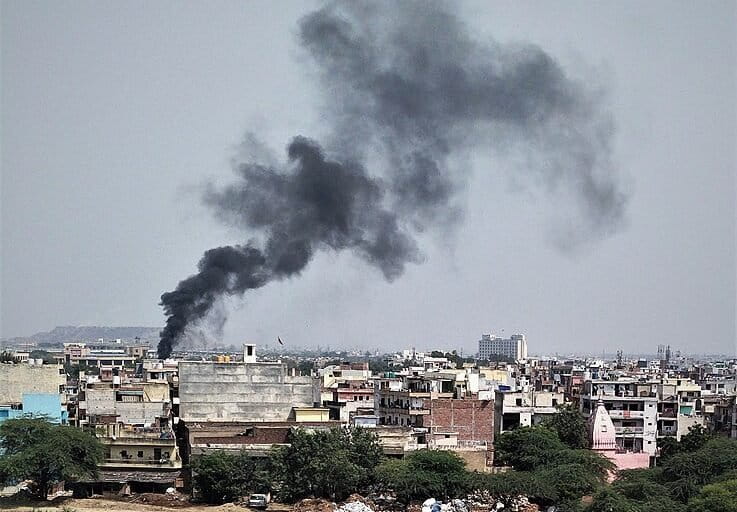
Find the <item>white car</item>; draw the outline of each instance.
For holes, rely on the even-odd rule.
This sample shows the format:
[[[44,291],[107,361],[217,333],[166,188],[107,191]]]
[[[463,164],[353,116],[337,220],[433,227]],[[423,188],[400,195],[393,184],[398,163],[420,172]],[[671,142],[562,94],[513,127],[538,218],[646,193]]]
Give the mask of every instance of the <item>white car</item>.
[[[260,509],[264,509],[264,510],[268,507],[269,499],[267,495],[263,494],[253,494],[249,496],[248,503],[248,508]]]

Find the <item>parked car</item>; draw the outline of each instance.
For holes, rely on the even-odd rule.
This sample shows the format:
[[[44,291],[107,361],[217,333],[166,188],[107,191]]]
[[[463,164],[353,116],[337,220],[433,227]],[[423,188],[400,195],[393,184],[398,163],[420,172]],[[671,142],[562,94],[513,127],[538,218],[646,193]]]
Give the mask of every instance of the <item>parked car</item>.
[[[248,503],[248,508],[261,509],[265,510],[268,506],[269,502],[269,496],[265,494],[253,494],[249,496]]]

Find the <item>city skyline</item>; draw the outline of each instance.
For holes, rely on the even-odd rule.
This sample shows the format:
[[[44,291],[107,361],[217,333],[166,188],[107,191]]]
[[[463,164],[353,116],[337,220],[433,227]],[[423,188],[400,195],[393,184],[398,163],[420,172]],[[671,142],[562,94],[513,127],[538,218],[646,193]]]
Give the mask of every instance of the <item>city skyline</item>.
[[[583,3],[554,5],[462,3],[456,13],[476,40],[538,45],[570,75],[600,92],[617,128],[611,146],[615,166],[629,199],[622,227],[563,251],[554,238],[560,223],[583,221],[564,193],[548,195],[543,177],[524,178],[518,167],[533,165],[479,144],[452,163],[471,167],[472,175],[457,197],[464,210],[455,228],[418,234],[423,260],[389,284],[379,272],[351,253],[319,253],[301,275],[220,302],[203,335],[234,345],[247,340],[273,344],[278,336],[299,346],[340,345],[382,348],[464,342],[470,350],[482,332],[525,333],[532,353],[651,349],[666,343],[684,352],[735,354],[737,347],[735,332],[735,181],[737,10],[728,3],[705,6],[633,2],[583,8]],[[287,142],[295,133],[318,138],[326,133],[320,87],[296,39],[297,23],[321,4],[226,3],[215,14],[198,4],[117,5],[77,3],[70,5],[3,3],[2,16],[2,279],[0,289],[0,338],[21,336],[63,325],[165,325],[158,297],[195,272],[198,259],[209,248],[244,241],[242,229],[221,224],[200,199],[203,182],[225,186],[233,180],[229,160],[238,158],[244,133],[258,131],[263,143],[280,159]]]

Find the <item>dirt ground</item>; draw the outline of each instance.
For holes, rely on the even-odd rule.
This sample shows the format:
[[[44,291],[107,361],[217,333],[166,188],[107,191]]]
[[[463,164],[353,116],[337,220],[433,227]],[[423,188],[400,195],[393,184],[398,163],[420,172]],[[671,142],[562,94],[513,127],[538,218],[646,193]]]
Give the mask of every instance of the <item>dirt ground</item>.
[[[217,506],[194,504],[186,502],[176,502],[164,505],[160,504],[152,504],[144,502],[138,496],[133,498],[124,500],[116,500],[100,498],[56,500],[47,504],[38,502],[23,502],[4,500],[0,500],[0,510],[4,511],[41,512],[173,512],[177,511],[186,512],[256,512],[251,509],[231,503]],[[268,512],[290,512],[293,508],[289,505],[273,503],[269,507]]]

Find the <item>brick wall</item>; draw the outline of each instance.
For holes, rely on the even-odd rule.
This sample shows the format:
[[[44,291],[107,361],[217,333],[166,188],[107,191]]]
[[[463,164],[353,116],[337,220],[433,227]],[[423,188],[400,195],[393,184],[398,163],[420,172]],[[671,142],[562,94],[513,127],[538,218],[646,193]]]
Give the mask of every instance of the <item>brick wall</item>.
[[[424,418],[424,425],[431,428],[431,432],[435,430],[446,430],[458,433],[458,440],[465,441],[487,441],[490,445],[493,441],[494,411],[494,403],[490,400],[462,399],[435,399],[430,401],[430,415]]]

